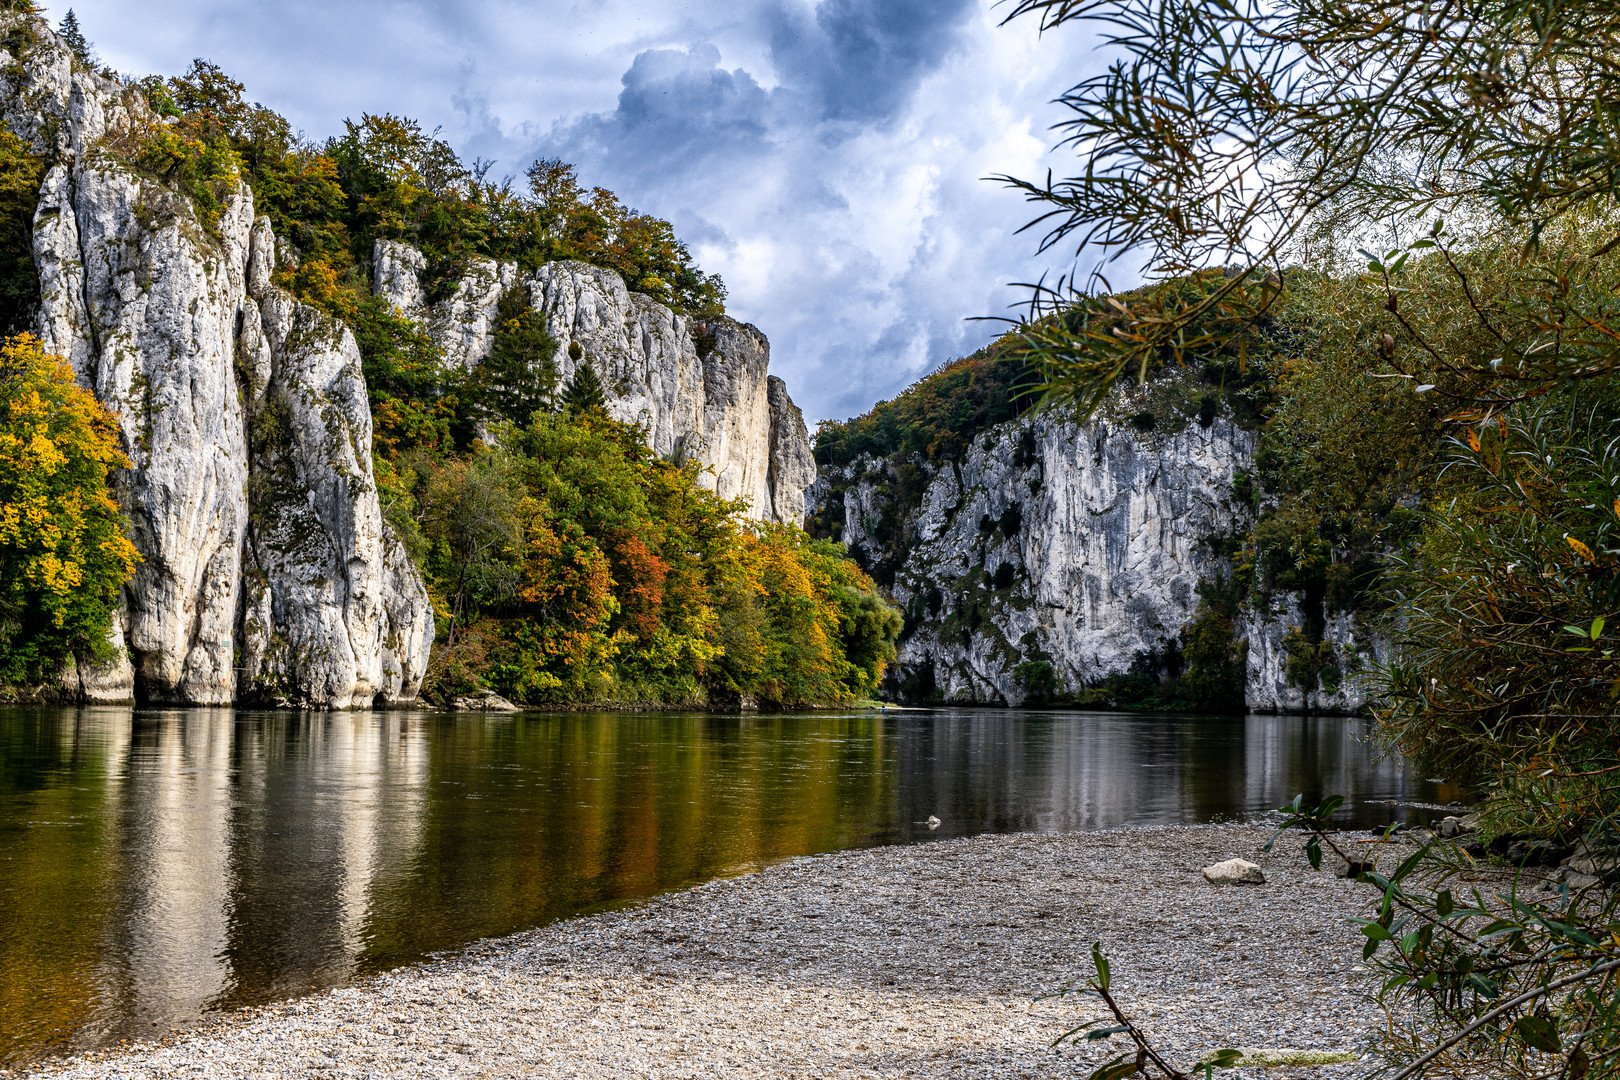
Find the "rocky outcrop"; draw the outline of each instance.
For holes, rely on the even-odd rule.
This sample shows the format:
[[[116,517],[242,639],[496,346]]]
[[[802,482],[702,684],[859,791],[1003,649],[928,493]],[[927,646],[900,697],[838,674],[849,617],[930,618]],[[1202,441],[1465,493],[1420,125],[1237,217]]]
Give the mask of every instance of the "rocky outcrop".
[[[810,493],[809,510],[841,537],[906,610],[908,617],[890,689],[910,701],[1020,705],[1028,698],[1036,668],[1056,681],[1055,696],[1085,699],[1086,691],[1136,668],[1160,677],[1199,608],[1199,585],[1231,570],[1216,541],[1245,532],[1252,512],[1234,494],[1234,478],[1252,468],[1256,437],[1224,415],[1169,431],[1143,432],[1111,418],[1080,424],[1051,412],[1001,425],[976,438],[960,459],[945,462],[864,460],[843,468],[824,468]],[[1365,701],[1365,678],[1357,674],[1378,651],[1345,615],[1331,618],[1325,635],[1345,677],[1308,695],[1289,680],[1286,638],[1302,621],[1299,598],[1282,594],[1268,611],[1247,610],[1237,629],[1247,651],[1246,698],[1254,711],[1357,711]]]
[[[785,382],[771,375],[767,380],[767,394],[770,413],[770,458],[768,486],[772,496],[775,520],[800,524],[806,516],[806,493],[816,480],[817,469],[802,413],[789,397]]]
[[[760,520],[801,523],[805,491],[816,475],[807,431],[782,382],[768,375],[769,343],[757,328],[722,318],[698,323],[641,294],[631,293],[615,271],[579,262],[553,262],[522,280],[513,265],[475,259],[446,298],[431,304],[420,282],[426,263],[420,253],[400,242],[380,241],[373,252],[375,291],[430,329],[451,364],[474,365],[490,351],[500,297],[512,288],[523,289],[530,306],[541,313],[556,349],[553,361],[562,386],[581,364],[590,363],[603,384],[610,415],[644,427],[653,451],[674,460],[697,460],[706,467],[706,483],[724,499],[747,499],[750,515]]]
[[[229,193],[218,222],[201,222],[188,199],[128,166],[118,150],[142,125],[159,123],[132,89],[74,66],[71,55],[36,18],[0,15],[0,29],[14,49],[0,76],[0,118],[51,161],[33,224],[41,287],[39,333],[48,350],[69,357],[81,382],[118,415],[131,467],[116,482],[141,559],[115,628],[129,662],[71,674],[86,699],[218,704],[242,700],[341,708],[412,698],[420,682],[434,628],[423,583],[381,518],[371,467],[369,414],[356,345],[348,330],[269,284],[275,244],[267,221],[255,222],[251,191]]]

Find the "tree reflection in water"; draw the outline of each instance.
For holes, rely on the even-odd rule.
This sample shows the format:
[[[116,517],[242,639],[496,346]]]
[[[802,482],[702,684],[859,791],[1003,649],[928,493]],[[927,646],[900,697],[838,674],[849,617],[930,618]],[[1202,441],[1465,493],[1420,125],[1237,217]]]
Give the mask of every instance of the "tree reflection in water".
[[[1388,801],[1443,802],[1459,794],[1411,777],[1403,762],[1375,759],[1356,720],[1272,717],[1205,718],[976,710],[743,717],[602,714],[487,716],[416,712],[333,714],[203,710],[56,709],[0,711],[0,1063],[13,1064],[183,1025],[212,1010],[276,1000],[410,962],[438,950],[800,855],[859,846],[929,840],[982,832],[1055,831],[1244,818],[1300,794],[1347,793],[1347,822],[1374,826],[1413,812]]]

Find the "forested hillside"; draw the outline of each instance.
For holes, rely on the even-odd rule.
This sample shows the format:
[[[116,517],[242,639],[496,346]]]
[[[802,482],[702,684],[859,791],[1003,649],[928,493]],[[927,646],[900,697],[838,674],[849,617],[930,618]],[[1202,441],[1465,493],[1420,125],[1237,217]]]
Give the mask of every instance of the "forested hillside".
[[[371,462],[385,520],[424,577],[435,615],[436,640],[422,693],[438,702],[493,692],[527,704],[720,705],[838,701],[871,694],[891,653],[899,620],[838,546],[812,541],[795,527],[754,523],[745,504],[715,497],[696,460],[666,461],[648,451],[643,432],[606,415],[602,381],[587,358],[563,381],[554,359],[559,349],[525,295],[503,295],[488,355],[467,367],[448,363],[432,333],[375,293],[372,256],[380,239],[408,242],[426,257],[421,282],[430,303],[454,292],[472,259],[498,259],[529,273],[554,260],[578,260],[611,269],[629,286],[701,326],[724,313],[723,283],[699,270],[667,221],[634,211],[605,188],[587,189],[563,161],[536,160],[519,179],[494,180],[488,162],[463,163],[450,146],[405,117],[366,115],[325,141],[299,140],[284,117],[247,99],[242,85],[201,59],[181,77],[114,78],[122,115],[92,153],[181,202],[167,206],[149,198],[143,213],[195,223],[202,246],[223,244],[224,215],[243,189],[276,236],[274,287],[342,322],[359,347],[372,433]],[[42,299],[32,237],[41,185],[60,153],[9,132],[0,135],[0,320],[12,334],[32,329]],[[118,603],[109,593],[71,641],[45,634],[20,613],[40,598],[39,584],[10,573],[5,585],[17,599],[0,610],[0,633],[18,655],[56,643],[31,676],[77,655],[93,659]],[[253,407],[247,437],[260,503],[299,482],[282,448],[297,425],[284,400]],[[42,56],[65,46],[75,71],[95,72],[94,52],[73,24],[53,39],[42,23],[24,17],[5,41],[14,56]]]

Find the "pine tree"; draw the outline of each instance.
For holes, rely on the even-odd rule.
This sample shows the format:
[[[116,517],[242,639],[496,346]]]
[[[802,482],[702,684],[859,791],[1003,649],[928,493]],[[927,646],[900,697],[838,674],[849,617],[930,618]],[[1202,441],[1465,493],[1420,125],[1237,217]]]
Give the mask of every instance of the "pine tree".
[[[497,304],[496,327],[489,355],[478,365],[473,381],[474,406],[487,418],[507,419],[520,427],[527,427],[535,411],[552,409],[558,378],[553,356],[557,345],[546,331],[542,317],[530,305],[526,290],[513,288],[503,292]]]
[[[578,416],[593,412],[605,412],[605,399],[602,384],[589,360],[581,360],[571,377],[565,392],[565,401],[571,415]]]
[[[87,67],[95,67],[97,62],[90,43],[84,35],[74,11],[70,8],[58,27],[57,33],[59,38],[73,53],[79,62]]]

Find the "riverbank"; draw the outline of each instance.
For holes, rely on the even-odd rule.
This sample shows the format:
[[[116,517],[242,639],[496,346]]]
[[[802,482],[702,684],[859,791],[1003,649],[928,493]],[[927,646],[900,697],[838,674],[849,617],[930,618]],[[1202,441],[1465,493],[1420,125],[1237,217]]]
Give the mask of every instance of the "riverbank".
[[[319,996],[229,1015],[211,1026],[162,1041],[40,1066],[24,1074],[59,1078],[254,1077],[1048,1077],[1077,1075],[1100,1051],[1051,1050],[1051,1039],[1098,1009],[1080,997],[1038,999],[1090,971],[1091,941],[1099,939],[1112,961],[1115,992],[1126,1009],[1185,1065],[1224,1045],[1340,1051],[1358,1047],[1378,1017],[1357,995],[1358,934],[1343,921],[1369,890],[1308,869],[1291,839],[1263,853],[1269,830],[1242,826],[1200,826],[1047,836],[989,836],[810,857],[670,895],[633,908],[553,924]],[[1269,884],[1237,888],[1208,886],[1199,869],[1234,855],[1261,863]],[[1271,1076],[1348,1077],[1360,1071],[1355,1064],[1252,1072]]]

